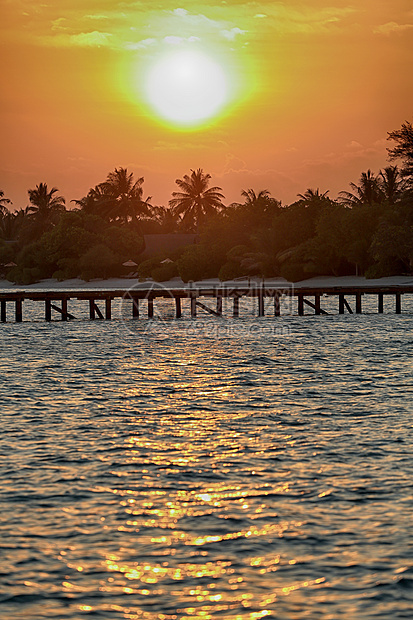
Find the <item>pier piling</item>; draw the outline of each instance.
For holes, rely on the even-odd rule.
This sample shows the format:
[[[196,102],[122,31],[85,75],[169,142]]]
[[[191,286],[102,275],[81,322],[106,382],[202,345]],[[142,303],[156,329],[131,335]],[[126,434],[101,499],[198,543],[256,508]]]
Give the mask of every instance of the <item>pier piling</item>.
[[[234,318],[239,317],[239,296],[237,295],[235,295],[233,299],[233,316]]]
[[[196,297],[192,292],[190,300],[191,306],[191,318],[195,318],[196,316]]]
[[[181,298],[177,296],[176,298],[175,296],[175,304],[176,314],[176,318],[180,318],[182,317]]]
[[[48,322],[52,321],[51,320],[51,301],[50,299],[46,299],[45,302],[45,320]]]
[[[154,302],[153,297],[149,297],[148,300],[148,318],[151,319],[153,318],[154,314]]]
[[[281,313],[280,308],[280,296],[279,292],[276,292],[274,295],[274,316],[278,317]]]
[[[133,297],[132,300],[132,318],[134,319],[138,319],[139,317],[139,300],[137,297]],[[148,309],[148,314],[149,312],[149,307]]]
[[[112,316],[111,307],[111,298],[109,297],[108,296],[105,300],[105,319],[107,320],[111,320]]]
[[[63,321],[67,321],[68,317],[69,319],[68,310],[68,300],[67,298],[63,298],[61,304],[62,302],[61,311],[61,320]]]
[[[15,318],[16,322],[22,322],[23,319],[22,314],[22,300],[21,298],[17,298],[15,302]]]
[[[262,287],[258,292],[258,315],[259,317],[263,317],[265,313],[264,304],[264,291]]]

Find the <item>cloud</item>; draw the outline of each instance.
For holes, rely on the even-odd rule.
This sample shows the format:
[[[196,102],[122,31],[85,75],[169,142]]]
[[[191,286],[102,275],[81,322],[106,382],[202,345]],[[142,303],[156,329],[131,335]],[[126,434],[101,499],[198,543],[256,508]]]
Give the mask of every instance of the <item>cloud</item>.
[[[69,36],[70,44],[82,47],[99,47],[106,46],[110,44],[110,40],[113,35],[105,32],[93,31],[94,32],[82,33]]]
[[[189,13],[186,9],[180,8],[178,8],[174,10],[173,9],[172,14],[177,16],[180,17],[184,17],[188,15]]]
[[[67,30],[67,26],[62,24],[68,23],[67,22],[66,18],[61,17],[52,21],[52,28],[51,26],[52,31],[62,31]]]
[[[164,37],[163,42],[170,45],[179,45],[185,42],[193,42],[200,41],[199,37],[192,36],[185,38],[186,37],[172,36],[168,36]]]
[[[246,32],[237,27],[227,20],[220,21],[212,19],[201,13],[195,14],[181,8],[178,8],[168,13],[178,20],[180,29],[184,26],[193,32],[204,33],[208,32],[219,33],[229,40],[233,40],[238,34],[243,34]]]
[[[226,174],[232,172],[238,172],[247,170],[247,166],[246,162],[233,154],[230,153],[226,155],[226,160],[223,169],[222,174]]]
[[[106,47],[111,46],[113,34],[105,32],[93,31],[91,32],[83,32],[76,34],[63,33],[51,36],[43,36],[40,40],[43,45],[57,47],[69,47],[73,46],[86,48],[89,47]]]
[[[239,35],[242,35],[247,33],[247,31],[246,30],[242,30],[237,27],[235,27],[230,30],[226,30],[226,29],[220,31],[220,34],[225,38],[232,41]]]
[[[399,24],[393,21],[376,27],[373,31],[375,34],[379,34],[389,36],[394,33],[401,33],[405,31],[409,30],[413,28],[413,24]]]
[[[71,45],[79,47],[96,47],[103,46],[115,49],[140,50],[152,45],[154,41],[159,44],[177,45],[184,42],[200,41],[221,43],[225,41],[233,43],[244,35],[250,19],[249,11],[240,14],[235,7],[228,6],[223,12],[222,7],[208,7],[203,13],[181,7],[168,9],[163,6],[136,1],[116,2],[89,0],[55,3],[47,3],[43,0],[6,0],[10,15],[5,15],[15,26],[8,30],[8,36],[17,40],[21,38],[27,43],[50,46],[65,47]],[[17,18],[15,4],[26,10],[20,10]]]
[[[105,15],[95,14],[91,14],[89,15],[84,15],[85,19],[96,20],[105,20],[109,19],[109,16]]]
[[[177,45],[181,44],[184,40],[184,38],[176,36],[167,36],[162,40],[166,43],[172,45]]]
[[[146,30],[152,37],[136,42],[130,41],[125,44],[121,44],[124,49],[135,50],[144,49],[154,44],[174,46],[178,46],[183,44],[209,40],[213,37],[217,40],[224,38],[228,41],[232,42],[247,32],[230,21],[212,19],[201,13],[195,14],[183,8],[178,8],[168,11],[159,11],[153,14],[152,18],[148,18]],[[129,28],[129,32],[142,33],[142,28],[137,28],[135,25]],[[117,44],[114,39],[111,44]]]
[[[124,47],[129,50],[139,50],[146,49],[153,46],[157,44],[157,43],[156,39],[152,38],[148,38],[137,42],[136,43],[130,42],[126,43]]]
[[[274,3],[265,7],[267,13],[256,13],[253,18],[267,18],[269,24],[272,29],[283,34],[294,33],[318,33],[327,31],[333,26],[337,26],[347,18],[355,13],[357,9],[350,7],[326,7],[322,8],[312,7],[307,7],[299,5],[295,7],[279,3]]]

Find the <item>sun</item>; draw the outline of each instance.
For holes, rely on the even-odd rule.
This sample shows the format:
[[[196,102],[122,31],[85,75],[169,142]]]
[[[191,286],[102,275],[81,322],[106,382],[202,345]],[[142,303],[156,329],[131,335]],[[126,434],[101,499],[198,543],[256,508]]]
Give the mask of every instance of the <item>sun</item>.
[[[146,97],[150,105],[160,117],[177,125],[189,127],[199,125],[217,115],[229,100],[229,87],[228,80],[222,67],[217,61],[204,52],[192,50],[178,50],[167,54],[159,58],[150,68],[147,74],[144,87]]]

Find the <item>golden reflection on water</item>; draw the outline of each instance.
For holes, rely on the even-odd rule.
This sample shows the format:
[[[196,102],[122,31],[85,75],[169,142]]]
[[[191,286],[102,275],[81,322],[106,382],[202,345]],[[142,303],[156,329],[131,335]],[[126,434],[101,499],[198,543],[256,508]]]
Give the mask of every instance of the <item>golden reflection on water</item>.
[[[119,486],[99,489],[117,496],[124,516],[117,525],[118,533],[127,535],[131,549],[120,548],[119,552],[108,555],[105,562],[106,573],[110,575],[100,588],[102,592],[131,596],[132,603],[119,607],[125,618],[155,620],[212,619],[217,616],[243,620],[257,620],[273,613],[278,600],[283,597],[296,596],[299,591],[319,586],[325,578],[288,581],[285,574],[276,581],[275,577],[280,566],[294,565],[296,560],[274,552],[275,541],[288,535],[300,536],[304,522],[298,517],[294,519],[281,518],[275,510],[271,498],[275,496],[287,499],[291,491],[292,482],[280,476],[277,484],[267,482],[260,475],[262,459],[266,456],[265,437],[235,431],[234,419],[244,417],[235,413],[231,418],[194,411],[193,416],[153,416],[150,433],[135,433],[125,439],[124,467],[114,468],[111,472],[119,481]],[[160,601],[169,601],[174,613],[143,611]],[[192,387],[194,395],[211,397],[219,391],[210,389],[201,383]],[[295,443],[290,434],[277,438],[293,452]],[[245,470],[245,462],[251,463],[251,457],[257,460],[255,466]],[[242,561],[237,555],[239,549],[243,549]],[[251,549],[250,556],[244,554],[246,548]],[[141,552],[145,559],[135,558]],[[225,479],[230,471],[230,482]]]

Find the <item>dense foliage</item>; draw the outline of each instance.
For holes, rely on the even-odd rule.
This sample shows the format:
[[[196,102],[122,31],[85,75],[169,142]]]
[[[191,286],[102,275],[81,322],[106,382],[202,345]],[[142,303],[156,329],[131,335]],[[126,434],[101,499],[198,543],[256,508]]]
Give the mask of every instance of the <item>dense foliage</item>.
[[[10,202],[0,189],[0,264],[4,275],[11,281],[24,284],[51,277],[62,280],[77,277],[88,279],[126,275],[132,269],[123,263],[136,262],[135,272],[142,278],[151,277],[161,282],[180,275],[184,281],[216,277],[225,280],[246,276],[280,276],[295,281],[317,275],[343,275],[356,274],[376,277],[413,272],[413,126],[407,121],[400,129],[389,133],[388,139],[396,144],[388,149],[390,161],[400,159],[401,166],[391,165],[375,174],[370,170],[362,173],[358,182],[350,182],[350,191],[342,191],[335,201],[317,189],[308,189],[292,204],[284,206],[265,189],[258,192],[250,188],[241,191],[242,201],[224,207],[221,187],[209,187],[211,176],[198,169],[176,180],[179,190],[173,194],[168,207],[151,205],[151,198],[143,198],[143,177],[136,180],[125,168],[118,168],[108,174],[107,179],[93,188],[70,209],[56,187],[49,189],[45,182],[28,191],[29,206],[10,212]],[[144,234],[187,232],[198,232],[198,244],[149,258],[144,257]]]

